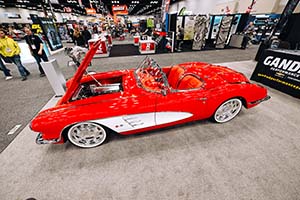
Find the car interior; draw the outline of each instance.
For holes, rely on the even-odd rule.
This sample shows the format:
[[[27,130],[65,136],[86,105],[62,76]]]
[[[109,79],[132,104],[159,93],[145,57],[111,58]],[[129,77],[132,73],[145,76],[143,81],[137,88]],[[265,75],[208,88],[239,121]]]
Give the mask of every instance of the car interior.
[[[199,80],[201,79],[195,75],[191,73],[185,73],[186,71],[184,67],[175,65],[177,66],[172,66],[169,72],[168,73],[168,81],[171,88],[175,90],[186,90],[199,88],[203,85],[203,81]]]

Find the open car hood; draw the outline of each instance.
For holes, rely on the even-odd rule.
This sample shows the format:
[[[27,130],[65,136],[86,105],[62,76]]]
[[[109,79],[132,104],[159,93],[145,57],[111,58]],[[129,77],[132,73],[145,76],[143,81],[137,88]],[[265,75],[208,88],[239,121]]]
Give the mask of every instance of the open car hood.
[[[101,43],[101,39],[98,40],[98,41],[94,43],[94,44],[86,54],[83,60],[77,70],[74,76],[70,81],[71,81],[69,86],[65,94],[62,98],[58,103],[58,104],[62,104],[67,103],[74,93],[75,91],[78,87],[83,76],[86,71],[86,70],[89,65],[89,64],[93,58]]]

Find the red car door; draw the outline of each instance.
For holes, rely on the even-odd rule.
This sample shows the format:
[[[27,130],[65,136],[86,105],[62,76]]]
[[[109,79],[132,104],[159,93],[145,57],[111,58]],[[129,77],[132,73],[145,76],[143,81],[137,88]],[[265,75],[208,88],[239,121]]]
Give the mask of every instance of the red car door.
[[[205,112],[207,96],[206,92],[201,88],[199,89],[170,91],[165,95],[161,94],[157,94],[156,107],[156,125],[172,122],[183,120],[186,121],[190,121],[200,119],[205,116]]]

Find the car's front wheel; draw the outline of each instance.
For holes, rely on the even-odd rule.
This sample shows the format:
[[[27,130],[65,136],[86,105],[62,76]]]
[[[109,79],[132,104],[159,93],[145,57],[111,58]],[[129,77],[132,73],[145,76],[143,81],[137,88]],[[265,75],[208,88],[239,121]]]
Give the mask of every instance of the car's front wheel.
[[[67,136],[69,141],[76,146],[84,148],[90,148],[98,146],[102,144],[105,140],[107,136],[106,130],[101,126],[98,124],[90,122],[83,122],[73,125],[68,131]]]
[[[229,121],[236,117],[239,113],[241,110],[242,106],[242,102],[241,100],[237,98],[233,98],[226,101],[219,106],[215,112],[213,116],[213,120],[216,122],[220,123],[224,123]]]

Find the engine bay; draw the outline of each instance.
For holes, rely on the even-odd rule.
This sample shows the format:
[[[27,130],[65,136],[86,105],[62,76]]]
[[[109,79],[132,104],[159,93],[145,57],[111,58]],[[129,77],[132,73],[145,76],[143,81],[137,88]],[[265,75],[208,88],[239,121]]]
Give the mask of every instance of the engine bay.
[[[73,101],[78,100],[85,99],[87,98],[101,95],[114,93],[123,91],[122,80],[122,76],[118,77],[116,77],[105,79],[94,79],[91,81],[80,84],[80,85],[77,90],[74,94],[71,100]]]

